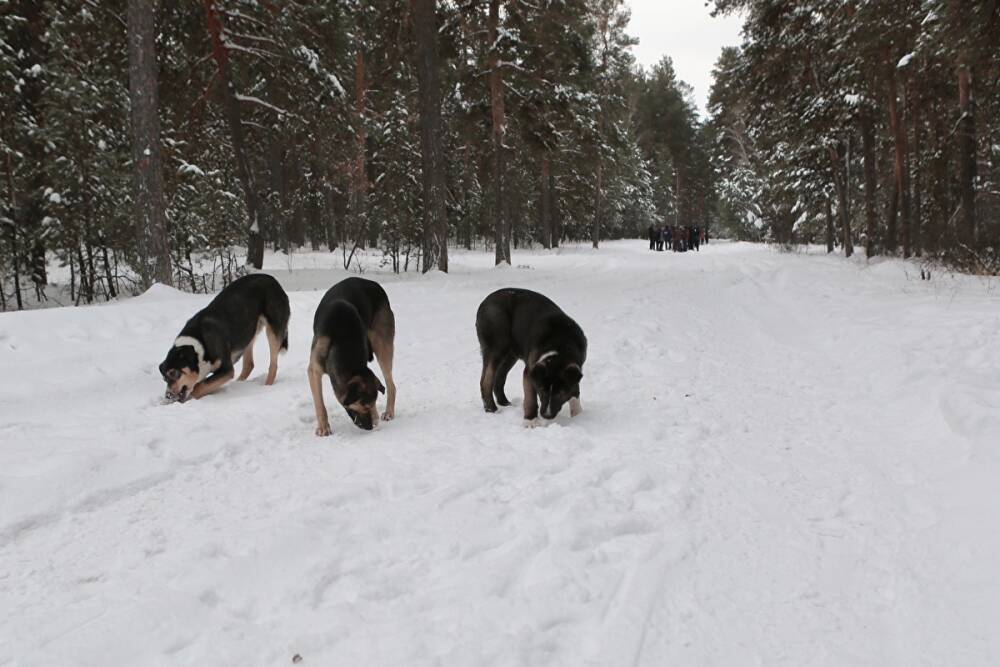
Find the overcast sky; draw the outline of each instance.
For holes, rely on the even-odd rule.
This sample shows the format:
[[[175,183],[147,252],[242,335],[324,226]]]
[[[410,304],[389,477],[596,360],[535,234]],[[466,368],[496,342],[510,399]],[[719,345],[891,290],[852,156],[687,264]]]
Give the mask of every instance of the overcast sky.
[[[741,18],[735,16],[712,18],[704,0],[627,0],[632,9],[630,32],[641,41],[633,50],[639,63],[649,68],[667,54],[672,58],[678,77],[693,86],[697,105],[704,116],[711,80],[711,70],[723,46],[734,46],[740,43]]]

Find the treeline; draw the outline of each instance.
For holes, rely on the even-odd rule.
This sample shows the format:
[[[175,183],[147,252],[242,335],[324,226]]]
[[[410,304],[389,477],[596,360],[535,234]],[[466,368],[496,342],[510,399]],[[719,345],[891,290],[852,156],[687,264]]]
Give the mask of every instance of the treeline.
[[[929,257],[973,272],[1000,273],[1000,4],[994,0],[898,0],[890,3],[849,0],[715,0],[716,11],[745,14],[743,46],[725,50],[717,64],[710,103],[713,164],[719,176],[720,211],[728,226],[745,238],[765,238],[779,243],[826,242],[829,252],[839,245],[849,257],[858,245],[870,257],[878,254]]]
[[[394,271],[448,269],[448,246],[493,250],[497,263],[510,262],[512,246],[556,247],[562,242],[635,236],[651,224],[707,224],[714,205],[708,144],[686,85],[677,80],[668,58],[647,74],[635,65],[624,0],[319,0],[304,2],[241,0],[92,0],[10,0],[0,5],[0,148],[4,181],[0,213],[0,290],[3,308],[22,307],[22,293],[43,299],[52,257],[71,270],[70,293],[76,303],[137,291],[155,278],[194,291],[210,290],[246,264],[260,267],[265,247],[288,251],[304,246],[336,250],[347,268],[358,250],[376,249]],[[143,122],[144,63],[158,97],[157,123]],[[156,42],[140,38],[144,24],[155,28]],[[161,185],[152,176],[162,163]]]

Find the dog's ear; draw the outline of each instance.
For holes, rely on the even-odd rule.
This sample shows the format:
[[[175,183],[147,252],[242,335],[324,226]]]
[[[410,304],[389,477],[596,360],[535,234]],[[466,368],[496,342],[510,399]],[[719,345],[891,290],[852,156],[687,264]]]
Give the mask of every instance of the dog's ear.
[[[573,383],[577,383],[581,380],[583,375],[580,367],[575,364],[571,364],[564,369],[563,376],[567,382]]]
[[[167,368],[167,363],[168,362],[164,361],[158,366],[159,373],[160,371],[161,376],[166,376]]]
[[[343,405],[349,405],[358,401],[363,393],[364,385],[363,379],[359,376],[354,376],[348,380],[344,399],[342,402]]]

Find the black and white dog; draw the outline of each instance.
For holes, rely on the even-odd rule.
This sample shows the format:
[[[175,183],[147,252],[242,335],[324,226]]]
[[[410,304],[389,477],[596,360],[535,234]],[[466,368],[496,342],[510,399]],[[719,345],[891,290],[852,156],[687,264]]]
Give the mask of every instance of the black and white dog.
[[[277,358],[279,351],[288,349],[289,297],[274,277],[264,274],[253,274],[235,280],[186,323],[158,370],[167,384],[167,398],[185,401],[190,398],[198,399],[219,389],[234,376],[234,363],[242,357],[243,362],[239,380],[245,380],[254,368],[253,351],[254,340],[261,329],[265,328],[270,350],[270,363],[265,385],[273,385],[277,371]]]
[[[373,357],[377,359],[388,387],[386,411],[381,417],[387,421],[394,417],[396,390],[392,375],[394,347],[395,321],[386,292],[378,283],[353,276],[340,282],[327,291],[316,310],[308,374],[317,420],[316,436],[329,436],[331,431],[322,392],[322,377],[329,375],[335,397],[358,427],[370,431],[379,421],[376,403],[378,392],[386,393],[386,389],[368,366]]]
[[[518,359],[525,362],[523,377],[524,399],[524,418],[529,426],[538,416],[540,400],[542,418],[554,419],[565,402],[569,401],[571,417],[582,412],[579,386],[586,357],[587,341],[582,329],[553,302],[541,294],[524,289],[506,288],[490,294],[482,303],[477,312],[476,329],[482,353],[483,365],[480,386],[485,412],[497,412],[497,403],[504,406],[510,405],[504,390],[507,375]]]

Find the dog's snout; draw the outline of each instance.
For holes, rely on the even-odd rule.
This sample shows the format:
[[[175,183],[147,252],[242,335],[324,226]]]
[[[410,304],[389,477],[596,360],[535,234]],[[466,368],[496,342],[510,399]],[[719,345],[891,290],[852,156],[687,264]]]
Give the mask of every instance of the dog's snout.
[[[374,426],[374,422],[369,414],[352,410],[348,410],[348,413],[353,423],[358,427],[364,430],[373,430]]]

